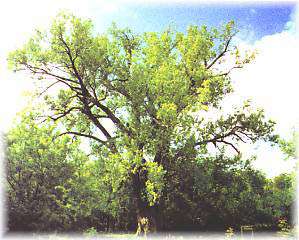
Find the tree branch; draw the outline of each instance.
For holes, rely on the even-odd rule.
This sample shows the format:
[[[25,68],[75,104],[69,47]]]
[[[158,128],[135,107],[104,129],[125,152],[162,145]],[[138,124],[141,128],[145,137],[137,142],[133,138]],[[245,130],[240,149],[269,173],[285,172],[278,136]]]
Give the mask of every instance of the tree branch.
[[[69,134],[80,136],[89,138],[97,141],[103,144],[105,144],[108,142],[103,140],[102,140],[92,135],[88,134],[81,133],[72,131],[66,131],[68,132],[64,132],[58,135],[57,137],[58,137]]]
[[[240,151],[231,143],[224,140],[221,140],[217,142],[221,142],[231,146],[239,155],[240,153]]]
[[[60,83],[60,81],[58,80],[56,81],[45,88],[42,92],[38,94],[38,98],[39,97],[49,90],[49,89],[58,83]]]
[[[61,76],[55,74],[50,72],[47,70],[46,69],[34,66],[31,65],[27,63],[23,63],[26,67],[34,73],[37,74],[45,74],[53,77],[57,79],[69,82],[76,84],[78,84],[77,82],[69,78],[68,78]]]
[[[112,139],[111,135],[110,134],[103,126],[91,111],[88,98],[94,99],[87,89],[83,82],[83,80],[80,75],[76,67],[75,63],[75,59],[73,59],[71,51],[68,45],[64,39],[63,38],[62,34],[60,32],[60,39],[65,47],[65,49],[71,63],[71,67],[73,71],[74,74],[78,80],[81,88],[82,95],[80,98],[84,106],[84,108],[82,112],[88,116],[88,117],[96,126],[105,136],[108,140]],[[117,151],[116,147],[113,143],[111,146],[112,151]]]
[[[244,67],[241,65],[237,65],[232,67],[226,72],[222,73],[220,73],[216,75],[210,76],[213,77],[217,77],[226,76],[230,74],[233,69],[239,69]]]
[[[123,125],[123,124],[113,113],[109,108],[102,104],[98,101],[95,102],[95,103],[100,109],[104,111],[107,115],[113,122],[114,123],[115,123],[117,127],[126,133],[129,137],[133,135],[133,133]]]
[[[223,57],[228,50],[228,48],[232,39],[235,34],[232,34],[228,39],[226,43],[225,44],[223,51],[220,52],[219,55],[215,57],[215,58],[211,63],[207,65],[206,69],[210,69],[221,57]]]
[[[55,116],[47,116],[54,121],[56,121],[61,118],[64,117],[69,114],[74,110],[79,110],[81,111],[82,109],[78,107],[72,107],[68,109],[68,110],[61,113],[55,114],[60,116],[53,117]]]
[[[246,142],[237,134],[238,127],[236,126],[234,126],[228,133],[221,135],[217,135],[210,139],[201,141],[195,143],[195,147],[199,145],[201,145],[209,143],[213,143],[216,148],[218,142],[219,143],[223,143],[229,145],[239,154],[240,154],[240,152],[232,143],[228,142],[225,140],[224,139],[231,136],[237,136],[242,142]]]
[[[244,143],[246,143],[246,141],[240,136],[236,133],[233,133],[234,137],[235,136]]]

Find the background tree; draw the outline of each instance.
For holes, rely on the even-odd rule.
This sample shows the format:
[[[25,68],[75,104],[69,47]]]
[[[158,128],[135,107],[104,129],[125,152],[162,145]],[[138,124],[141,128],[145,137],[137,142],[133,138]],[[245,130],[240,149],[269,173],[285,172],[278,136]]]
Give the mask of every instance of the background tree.
[[[39,79],[50,84],[45,91],[56,84],[62,88],[56,96],[45,96],[49,108],[47,114],[52,120],[62,122],[65,131],[59,135],[69,134],[89,138],[93,155],[117,170],[117,175],[111,183],[113,194],[121,190],[124,183],[131,185],[129,195],[135,210],[136,223],[140,228],[142,220],[147,219],[151,230],[158,229],[157,210],[161,203],[161,195],[166,191],[172,166],[179,166],[182,159],[186,159],[182,167],[189,164],[188,161],[202,159],[209,155],[210,147],[214,145],[217,151],[227,153],[229,149],[239,155],[238,142],[254,142],[259,139],[272,140],[273,121],[265,121],[263,111],[252,112],[247,104],[229,115],[224,115],[215,120],[207,118],[204,113],[221,108],[221,100],[232,91],[230,72],[236,68],[241,68],[254,57],[250,54],[243,55],[231,44],[236,33],[233,22],[229,23],[219,30],[205,27],[190,26],[185,34],[169,29],[160,33],[148,32],[141,35],[134,34],[128,29],[119,29],[113,26],[108,34],[94,35],[91,21],[79,19],[71,15],[60,14],[54,21],[49,31],[39,31],[21,48],[10,54],[9,61],[15,70],[26,70]],[[234,60],[233,65],[225,68],[223,62],[229,57]],[[173,171],[174,176],[178,173]]]
[[[79,141],[68,136],[57,138],[59,131],[56,125],[48,121],[41,123],[36,122],[37,114],[27,110],[27,113],[23,113],[20,117],[19,122],[14,128],[10,130],[7,136],[7,185],[8,225],[9,231],[79,231],[92,226],[105,230],[106,226],[105,220],[110,216],[103,209],[105,195],[100,192],[101,187],[94,169],[94,162],[88,160],[86,154],[79,150]]]

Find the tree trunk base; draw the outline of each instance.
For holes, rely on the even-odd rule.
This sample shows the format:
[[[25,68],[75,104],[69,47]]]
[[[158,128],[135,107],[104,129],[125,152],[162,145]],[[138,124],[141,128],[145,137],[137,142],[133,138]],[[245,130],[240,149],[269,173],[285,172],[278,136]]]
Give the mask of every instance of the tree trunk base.
[[[153,218],[146,216],[138,216],[137,219],[138,226],[137,227],[136,235],[140,236],[141,235],[145,236],[149,233],[156,233],[157,229],[155,221]]]

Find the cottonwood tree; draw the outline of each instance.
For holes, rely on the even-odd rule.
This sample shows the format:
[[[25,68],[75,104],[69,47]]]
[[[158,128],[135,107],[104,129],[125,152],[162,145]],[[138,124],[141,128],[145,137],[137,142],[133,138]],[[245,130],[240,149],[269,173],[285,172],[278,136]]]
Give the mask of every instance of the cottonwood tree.
[[[111,182],[113,191],[117,192],[124,181],[132,186],[131,197],[136,210],[136,224],[141,232],[145,227],[152,231],[158,230],[157,212],[160,197],[166,184],[165,177],[169,167],[183,156],[203,157],[209,153],[210,147],[221,150],[225,149],[238,155],[240,152],[238,142],[254,142],[260,139],[270,140],[274,122],[264,120],[263,110],[251,111],[248,103],[229,115],[222,115],[217,119],[210,119],[204,114],[212,109],[216,110],[220,109],[222,99],[232,91],[230,76],[231,71],[250,62],[253,56],[249,54],[242,55],[233,44],[233,37],[237,34],[232,21],[220,29],[210,29],[206,27],[190,26],[184,34],[170,29],[160,32],[147,32],[143,34],[134,34],[130,29],[119,29],[113,26],[107,34],[95,34],[91,21],[81,19],[71,15],[60,14],[54,21],[49,31],[39,31],[21,48],[10,54],[9,61],[14,70],[25,70],[41,81],[46,82],[50,85],[39,93],[43,94],[55,85],[61,89],[56,96],[46,95],[45,100],[49,107],[46,115],[54,121],[60,121],[65,130],[61,135],[66,134],[88,138],[93,154],[111,164],[111,169],[117,169],[117,174]],[[224,63],[228,58],[230,63]]]

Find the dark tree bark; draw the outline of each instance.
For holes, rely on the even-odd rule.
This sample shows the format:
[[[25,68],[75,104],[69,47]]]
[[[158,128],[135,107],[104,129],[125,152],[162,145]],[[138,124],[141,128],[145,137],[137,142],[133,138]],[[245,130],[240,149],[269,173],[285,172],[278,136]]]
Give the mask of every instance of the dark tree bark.
[[[137,234],[141,234],[152,233],[156,232],[158,230],[157,217],[157,205],[151,206],[149,204],[147,200],[145,195],[147,175],[147,171],[142,168],[142,166],[140,166],[135,173],[132,173],[133,198],[136,211],[137,230]]]

